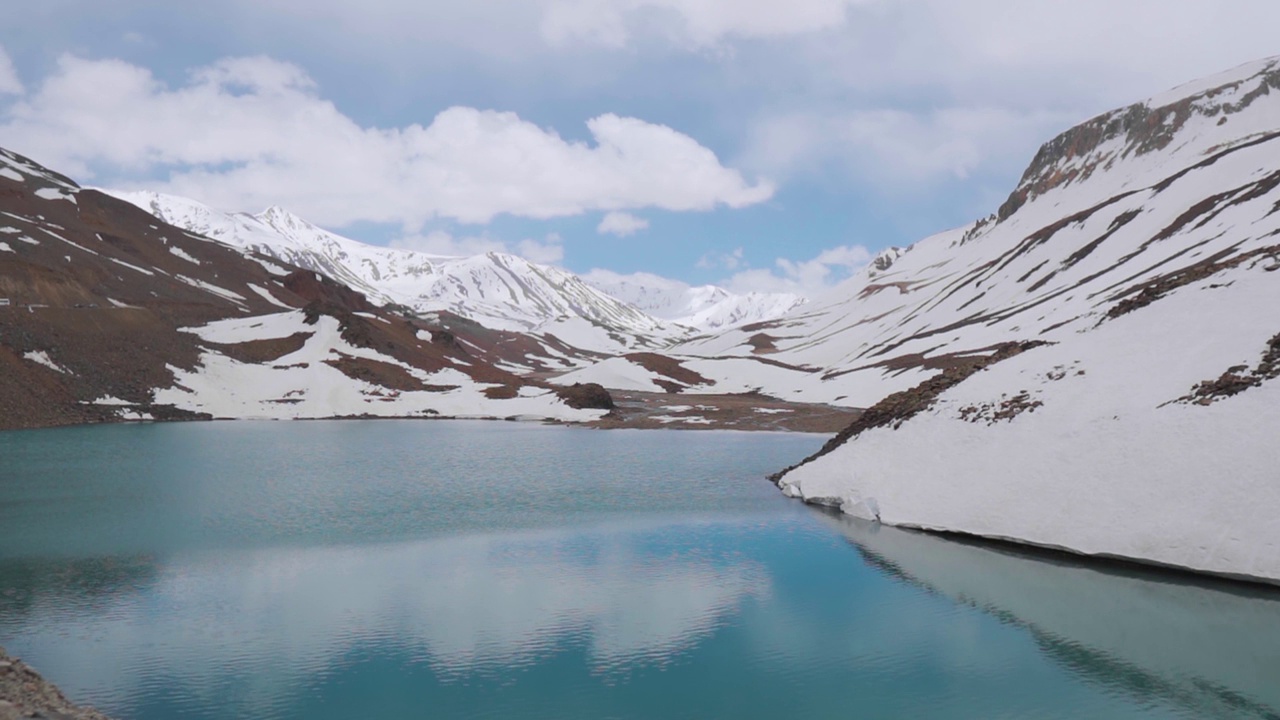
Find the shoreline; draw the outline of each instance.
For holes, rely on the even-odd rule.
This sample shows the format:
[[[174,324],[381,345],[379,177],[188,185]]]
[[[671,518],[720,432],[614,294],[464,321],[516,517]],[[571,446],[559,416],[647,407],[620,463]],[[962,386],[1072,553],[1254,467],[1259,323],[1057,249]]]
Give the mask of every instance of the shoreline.
[[[68,700],[59,688],[21,660],[9,654],[0,646],[0,720],[19,720],[27,718],[45,718],[49,720],[112,720],[92,707],[77,705]]]
[[[127,424],[253,421],[400,420],[431,421],[482,421],[533,422],[555,426],[610,430],[624,429],[757,432],[789,432],[834,435],[847,426],[862,413],[860,409],[809,403],[793,403],[765,396],[739,395],[691,395],[611,391],[618,405],[601,418],[584,421],[568,421],[536,416],[402,415],[339,415],[322,417],[260,418],[175,417],[142,419],[107,417],[94,421],[53,424],[9,425],[0,417],[0,432]]]

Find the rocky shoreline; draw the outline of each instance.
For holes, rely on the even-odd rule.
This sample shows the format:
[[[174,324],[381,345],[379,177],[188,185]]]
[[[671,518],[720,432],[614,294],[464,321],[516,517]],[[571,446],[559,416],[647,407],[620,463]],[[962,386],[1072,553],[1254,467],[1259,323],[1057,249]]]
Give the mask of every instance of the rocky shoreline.
[[[59,689],[22,661],[9,655],[0,647],[0,720],[21,720],[32,719],[55,720],[111,720],[106,716],[91,708],[77,706],[68,700]]]

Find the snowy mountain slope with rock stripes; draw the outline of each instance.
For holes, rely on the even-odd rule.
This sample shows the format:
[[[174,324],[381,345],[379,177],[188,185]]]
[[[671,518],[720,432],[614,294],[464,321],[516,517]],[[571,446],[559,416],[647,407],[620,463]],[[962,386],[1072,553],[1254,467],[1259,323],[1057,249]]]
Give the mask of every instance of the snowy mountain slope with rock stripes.
[[[109,195],[86,189],[22,156],[0,149],[0,267],[0,357],[0,428],[157,419],[455,416],[530,417],[586,422],[603,414],[605,410],[582,408],[570,393],[520,377],[504,367],[524,372],[564,350],[526,336],[484,329],[442,312],[434,318],[410,318],[375,306],[358,293],[319,274],[188,233]]]
[[[968,228],[926,239],[881,270],[849,283],[840,297],[754,331],[776,336],[773,357],[823,368],[827,383],[903,391],[876,397],[871,409],[816,456],[777,478],[786,494],[893,525],[946,530],[1280,583],[1280,475],[1280,218],[1280,59],[1259,62],[1086,122],[1046,144],[999,213]],[[742,352],[743,332],[691,343],[690,349]],[[910,378],[910,387],[881,383],[894,376]]]

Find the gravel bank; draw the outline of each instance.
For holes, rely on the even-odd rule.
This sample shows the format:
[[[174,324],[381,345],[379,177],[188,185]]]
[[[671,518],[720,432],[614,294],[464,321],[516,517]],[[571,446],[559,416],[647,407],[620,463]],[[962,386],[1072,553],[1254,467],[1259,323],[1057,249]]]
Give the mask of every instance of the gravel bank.
[[[0,720],[16,720],[32,718],[41,718],[45,720],[111,720],[106,716],[90,708],[77,707],[65,698],[61,691],[20,660],[10,656],[0,647]]]

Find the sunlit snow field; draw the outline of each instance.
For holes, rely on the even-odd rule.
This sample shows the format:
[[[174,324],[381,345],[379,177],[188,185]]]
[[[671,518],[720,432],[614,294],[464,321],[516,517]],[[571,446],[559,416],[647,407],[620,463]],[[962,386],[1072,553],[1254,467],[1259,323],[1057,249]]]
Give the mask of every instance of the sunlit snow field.
[[[124,719],[215,718],[897,718],[1271,718],[1280,714],[1280,592],[953,541],[853,523],[787,500],[762,477],[817,449],[824,438],[804,435],[585,430],[500,422],[370,421],[362,422],[244,422],[119,426],[0,433],[0,643],[60,684],[70,696]]]

